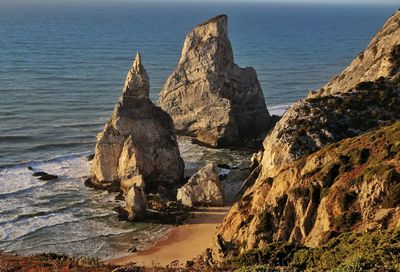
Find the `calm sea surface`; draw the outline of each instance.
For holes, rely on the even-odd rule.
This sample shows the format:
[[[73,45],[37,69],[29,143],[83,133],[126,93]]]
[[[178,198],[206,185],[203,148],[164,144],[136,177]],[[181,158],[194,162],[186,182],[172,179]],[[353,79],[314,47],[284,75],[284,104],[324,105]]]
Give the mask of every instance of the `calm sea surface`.
[[[318,88],[340,71],[361,51],[398,6],[371,6],[291,4],[122,4],[96,6],[60,5],[48,6],[34,5],[14,6],[0,1],[0,249],[13,250],[25,253],[48,251],[105,258],[125,254],[128,248],[139,240],[143,245],[163,234],[167,227],[162,225],[120,223],[111,209],[115,203],[112,195],[87,189],[81,183],[89,172],[89,165],[83,157],[93,151],[97,134],[111,114],[136,51],[140,51],[151,81],[151,98],[155,102],[163,83],[178,61],[184,37],[194,26],[210,17],[223,13],[229,15],[229,33],[234,51],[235,61],[241,66],[253,66],[257,71],[270,113],[281,113],[288,104],[305,96],[308,90]],[[226,151],[203,149],[182,141],[181,150],[189,168],[210,160],[217,160],[238,164],[242,158],[241,154],[226,155]],[[40,182],[33,178],[27,166],[60,175],[58,182]]]

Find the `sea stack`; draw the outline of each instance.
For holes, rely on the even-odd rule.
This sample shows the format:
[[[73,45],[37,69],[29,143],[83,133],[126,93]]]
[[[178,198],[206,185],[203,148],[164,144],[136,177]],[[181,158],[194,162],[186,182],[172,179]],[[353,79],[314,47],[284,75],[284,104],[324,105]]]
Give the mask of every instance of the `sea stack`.
[[[174,121],[177,134],[190,136],[200,143],[215,147],[226,147],[238,145],[249,139],[259,136],[267,132],[271,123],[270,116],[266,107],[264,96],[257,77],[256,71],[251,67],[241,68],[235,64],[232,50],[227,31],[227,15],[219,15],[195,27],[187,36],[184,42],[181,57],[177,66],[163,86],[158,103],[162,109],[169,113]]]
[[[184,164],[180,154],[174,131],[171,117],[161,109],[153,104],[149,98],[149,91],[150,85],[148,76],[142,64],[140,54],[137,53],[133,66],[129,71],[121,95],[110,120],[106,124],[104,130],[98,134],[94,158],[92,162],[92,185],[106,188],[112,184],[123,182],[137,176],[142,175],[146,187],[156,186],[161,183],[172,184],[180,180],[183,174]]]

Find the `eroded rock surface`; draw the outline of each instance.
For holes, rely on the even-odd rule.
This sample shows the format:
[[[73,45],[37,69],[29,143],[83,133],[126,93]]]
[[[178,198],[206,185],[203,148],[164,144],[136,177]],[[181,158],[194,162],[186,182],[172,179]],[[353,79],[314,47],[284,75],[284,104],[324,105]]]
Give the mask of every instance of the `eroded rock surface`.
[[[324,95],[329,95],[347,91],[354,87],[357,84],[364,81],[374,81],[381,77],[387,77],[394,76],[400,72],[400,10],[398,10],[385,24],[371,41],[366,49],[358,55],[348,67],[340,74],[335,77],[319,90],[309,94],[309,97],[314,97]]]
[[[373,82],[364,82],[359,84],[354,88],[343,93],[298,101],[289,108],[264,141],[264,152],[262,162],[262,172],[273,174],[279,172],[281,167],[302,157],[318,150],[330,143],[337,142],[343,139],[359,135],[389,122],[400,120],[400,85],[398,80],[381,78]]]
[[[141,221],[145,219],[146,213],[146,197],[144,192],[144,188],[136,185],[137,184],[133,184],[127,191],[124,197],[125,199],[126,205],[124,208],[127,213],[127,219],[130,221]]]
[[[249,138],[256,137],[268,131],[270,124],[270,117],[266,107],[264,97],[255,70],[249,67],[241,68],[235,64],[232,50],[227,31],[227,16],[219,15],[195,27],[186,37],[179,62],[173,73],[169,76],[162,89],[158,103],[173,119],[176,130],[178,134],[191,136],[201,143],[216,147],[223,147],[237,145]]]
[[[215,260],[222,260],[227,256],[255,248],[263,248],[267,243],[279,241],[297,242],[312,247],[320,245],[344,231],[362,231],[400,227],[400,146],[398,141],[400,137],[400,121],[396,123],[366,134],[329,145],[307,157],[288,164],[276,175],[261,174],[256,182],[231,209],[219,229],[214,241],[212,251]]]
[[[218,176],[218,171],[217,167],[213,163],[209,163],[204,167],[200,169],[197,173],[193,175],[185,185],[178,189],[177,196],[177,200],[181,202],[184,205],[190,207],[198,205],[201,206],[207,205],[208,206],[222,206],[224,203],[224,195],[221,183]]]
[[[398,44],[400,39],[399,30],[399,20],[400,12],[395,13],[373,40],[367,50],[361,55],[337,78],[328,83],[324,90],[292,105],[264,140],[264,150],[260,164],[254,163],[252,173],[243,185],[243,196],[230,210],[215,237],[211,253],[214,260],[220,261],[229,256],[255,248],[261,249],[271,242],[283,241],[299,243],[312,247],[320,245],[344,231],[365,231],[373,229],[390,229],[399,227],[400,211],[400,145],[400,85]]]
[[[172,120],[169,115],[150,101],[149,96],[149,80],[138,53],[132,67],[128,73],[124,87],[118,103],[115,108],[111,118],[107,123],[103,131],[98,134],[94,158],[92,162],[92,182],[96,184],[105,185],[127,179],[141,174],[147,186],[156,186],[161,183],[174,183],[181,179],[184,167],[174,132]]]

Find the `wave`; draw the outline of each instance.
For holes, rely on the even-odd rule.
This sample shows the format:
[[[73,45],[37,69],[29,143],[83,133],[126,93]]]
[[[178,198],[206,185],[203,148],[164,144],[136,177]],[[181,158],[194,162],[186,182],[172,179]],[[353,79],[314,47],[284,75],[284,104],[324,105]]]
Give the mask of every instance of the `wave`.
[[[16,143],[29,141],[34,140],[34,137],[29,136],[11,135],[0,135],[0,142],[3,143]]]
[[[39,151],[48,149],[52,148],[53,149],[60,149],[78,147],[86,144],[88,145],[95,144],[95,141],[93,140],[94,141],[75,142],[68,142],[56,143],[42,144],[36,145],[28,149],[27,150],[31,152],[34,151]]]
[[[0,165],[0,176],[2,171],[9,169],[10,170],[16,170],[22,168],[26,168],[30,166],[35,167],[40,167],[40,165],[48,163],[57,162],[61,162],[71,160],[71,159],[84,158],[93,153],[93,151],[85,151],[81,152],[78,152],[61,155],[54,156],[47,158],[49,159],[42,160],[38,160],[22,161],[17,163],[13,163],[2,165]]]
[[[22,220],[26,220],[32,218],[51,215],[52,214],[60,213],[68,210],[74,207],[80,206],[81,205],[88,201],[88,200],[83,199],[78,201],[72,202],[67,205],[52,209],[48,209],[35,211],[31,212],[23,213],[15,216],[10,220],[4,222],[0,222],[0,225],[8,223],[11,223],[16,222]],[[105,215],[99,215],[99,217],[103,217]]]
[[[83,178],[89,175],[89,163],[85,157],[92,153],[88,152],[83,152],[59,156],[40,161],[29,161],[18,164],[0,167],[0,196],[4,197],[12,195],[24,193],[24,192],[46,186],[51,181],[42,181],[32,176],[33,172],[40,171],[58,175],[60,181],[67,178]],[[32,170],[28,169],[30,166]]]
[[[0,232],[3,232],[2,242],[9,242],[14,240],[23,238],[36,232],[43,229],[56,226],[61,225],[68,223],[79,221],[80,219],[71,214],[49,214],[44,216],[36,217],[9,223],[1,224],[0,227]]]
[[[282,105],[277,105],[268,107],[268,110],[271,115],[275,115],[282,116],[285,112],[291,105],[292,104],[280,104]]]

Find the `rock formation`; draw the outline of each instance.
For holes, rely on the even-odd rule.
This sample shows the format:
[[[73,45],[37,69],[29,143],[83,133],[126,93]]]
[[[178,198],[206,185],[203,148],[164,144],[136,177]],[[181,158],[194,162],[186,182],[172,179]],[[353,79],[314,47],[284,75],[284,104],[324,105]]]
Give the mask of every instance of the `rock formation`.
[[[234,62],[233,53],[227,33],[227,16],[219,15],[195,27],[186,37],[178,65],[163,86],[158,103],[164,110],[170,114],[174,122],[175,128],[178,134],[191,136],[201,143],[216,147],[224,147],[237,145],[249,138],[256,137],[268,131],[270,124],[270,117],[266,107],[264,97],[255,70],[249,67],[240,69]]]
[[[146,199],[145,194],[142,188],[135,185],[132,185],[124,196],[126,204],[125,208],[124,208],[127,213],[127,219],[130,221],[141,221],[145,219],[146,211]]]
[[[114,182],[119,182],[141,174],[148,188],[163,183],[171,184],[180,180],[183,174],[184,163],[181,158],[173,128],[172,120],[169,115],[151,102],[149,98],[149,79],[141,61],[140,53],[138,53],[132,67],[128,73],[122,93],[110,120],[106,124],[104,130],[98,134],[94,158],[92,162],[92,184],[106,187]]]
[[[326,85],[322,91],[292,105],[264,140],[264,150],[260,164],[254,163],[254,170],[242,187],[243,197],[232,207],[215,237],[211,253],[214,259],[219,261],[229,255],[256,248],[264,248],[268,243],[280,241],[296,242],[313,247],[323,244],[331,238],[344,231],[362,231],[400,227],[400,121],[400,103],[399,46],[400,12],[397,12],[385,25],[373,40],[363,56],[359,56],[341,75]]]
[[[309,94],[309,97],[314,97],[324,95],[334,94],[352,89],[357,84],[364,81],[374,81],[381,77],[387,77],[394,76],[400,72],[400,10],[398,10],[385,24],[371,41],[367,48],[357,56],[349,66],[340,74],[335,77],[319,90]]]
[[[282,118],[265,139],[263,145],[265,150],[262,161],[262,172],[273,174],[280,171],[280,167],[318,150],[327,144],[335,142],[364,133],[385,123],[400,120],[400,88],[399,81],[381,78],[374,82],[364,82],[359,84],[351,90],[331,96],[325,96],[318,98],[311,98],[299,101],[290,106]]]
[[[184,205],[190,207],[197,205],[204,206],[204,205],[211,206],[221,206],[224,204],[223,191],[221,183],[218,176],[218,171],[217,167],[213,163],[209,163],[190,178],[188,182],[182,187],[178,189],[177,196],[177,200],[181,202]]]
[[[362,231],[400,227],[400,146],[398,141],[400,137],[400,122],[357,137],[346,139],[338,143],[327,146],[309,156],[288,164],[275,175],[262,174],[256,182],[230,210],[219,229],[212,247],[213,259],[219,261],[233,254],[256,248],[261,249],[271,242],[282,241],[296,242],[312,247],[320,245],[344,231]]]

